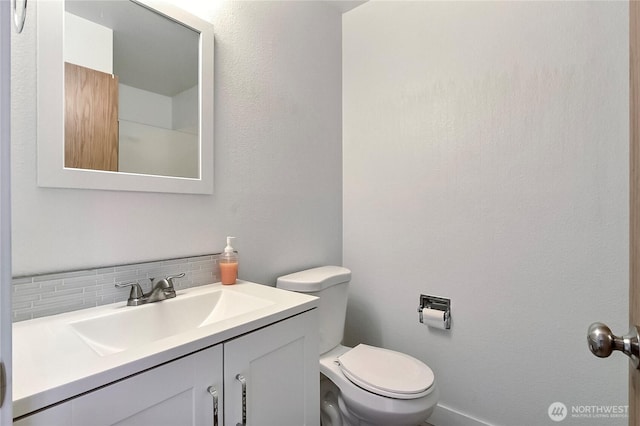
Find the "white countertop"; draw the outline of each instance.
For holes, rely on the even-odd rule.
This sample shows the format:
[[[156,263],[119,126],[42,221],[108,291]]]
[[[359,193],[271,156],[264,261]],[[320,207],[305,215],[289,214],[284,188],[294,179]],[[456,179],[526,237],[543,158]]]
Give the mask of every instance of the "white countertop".
[[[178,291],[175,301],[182,295],[197,295],[221,289],[268,300],[268,306],[246,313],[235,316],[119,352],[101,356],[89,346],[69,327],[70,323],[124,309],[137,309],[141,307],[129,307],[123,302],[15,323],[13,327],[13,413],[16,418],[147,369],[227,340],[319,306],[316,297],[239,280],[234,286],[223,286],[218,283]]]

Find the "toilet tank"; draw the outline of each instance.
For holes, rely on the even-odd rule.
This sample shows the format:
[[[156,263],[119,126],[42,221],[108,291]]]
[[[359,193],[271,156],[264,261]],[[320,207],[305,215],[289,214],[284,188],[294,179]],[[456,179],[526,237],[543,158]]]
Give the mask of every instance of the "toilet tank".
[[[319,297],[319,334],[320,338],[319,349],[320,354],[324,353],[340,344],[343,338],[348,294],[348,284],[351,278],[351,270],[338,266],[324,266],[294,273],[278,278],[276,284],[278,288],[305,293]]]

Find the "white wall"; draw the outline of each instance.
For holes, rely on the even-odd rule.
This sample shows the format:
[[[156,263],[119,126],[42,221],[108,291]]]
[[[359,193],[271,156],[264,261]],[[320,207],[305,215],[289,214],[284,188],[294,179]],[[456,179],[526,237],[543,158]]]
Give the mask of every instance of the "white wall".
[[[124,172],[165,176],[174,176],[192,178],[199,178],[199,141],[197,135],[156,127],[123,120],[119,120],[119,135],[118,170]]]
[[[367,342],[411,353],[434,369],[442,394],[440,403],[464,415],[498,425],[553,425],[546,411],[555,400],[568,405],[627,405],[627,359],[619,354],[607,360],[596,359],[586,348],[586,329],[592,321],[605,321],[619,334],[628,331],[628,7],[627,3],[522,2],[371,2],[343,15],[344,205],[344,265],[354,270],[347,321],[347,343]],[[434,331],[418,323],[417,306],[421,292],[452,298],[453,328],[448,332]],[[626,419],[566,419],[562,424],[626,425]],[[440,424],[455,424],[450,412],[440,410]]]
[[[173,106],[172,97],[166,96],[156,93],[126,85],[120,83],[118,88],[119,94],[119,109],[118,114],[120,119],[167,129],[173,129]]]
[[[177,97],[169,97],[119,83],[119,133],[118,170],[122,172],[194,178],[198,178],[200,174],[199,165],[199,139],[197,133],[197,125],[194,125],[196,133],[188,133],[174,130],[174,114],[181,106],[188,107],[197,122],[198,114],[197,92],[193,90],[191,100],[195,96],[195,110],[182,101],[178,101],[179,105],[175,105]]]
[[[113,30],[72,14],[65,12],[65,17],[64,38],[65,42],[64,55],[64,61],[100,71],[109,74],[113,74]]]
[[[199,99],[198,94],[198,85],[197,85],[172,97],[172,128],[178,130],[194,134],[198,134],[198,103]]]
[[[277,276],[301,268],[341,261],[342,209],[341,180],[341,18],[339,12],[323,2],[223,2],[212,20],[216,35],[215,69],[215,194],[210,196],[37,188],[36,183],[36,38],[35,19],[28,19],[24,34],[13,39],[12,116],[13,274],[19,275],[215,252],[224,249],[224,236],[234,235],[241,258],[240,277],[273,285]],[[35,16],[38,2],[29,2],[30,16]]]

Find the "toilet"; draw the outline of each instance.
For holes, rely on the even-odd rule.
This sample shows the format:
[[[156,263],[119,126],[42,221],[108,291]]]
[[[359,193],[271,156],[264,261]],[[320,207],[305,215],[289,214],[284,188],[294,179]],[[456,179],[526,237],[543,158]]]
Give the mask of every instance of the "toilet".
[[[421,425],[431,414],[440,396],[432,370],[424,363],[406,354],[378,347],[361,344],[351,348],[341,345],[343,336],[348,294],[347,288],[351,278],[351,270],[337,266],[323,266],[279,277],[276,284],[278,288],[310,294],[319,297],[319,304],[320,400],[321,426],[372,426],[376,425],[413,426]]]

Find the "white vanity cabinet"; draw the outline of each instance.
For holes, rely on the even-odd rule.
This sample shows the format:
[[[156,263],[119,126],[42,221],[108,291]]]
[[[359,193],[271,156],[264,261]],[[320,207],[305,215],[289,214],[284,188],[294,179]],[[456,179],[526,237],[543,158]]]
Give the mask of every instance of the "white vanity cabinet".
[[[254,426],[286,426],[319,425],[320,420],[319,403],[319,371],[317,309],[297,316],[224,343],[225,426],[247,425]],[[245,383],[245,393],[242,388],[242,383],[238,376],[242,377]],[[243,419],[243,410],[246,416],[246,423]],[[245,396],[243,408],[243,392]]]
[[[319,425],[319,389],[317,311],[314,309],[231,339],[84,394],[22,418],[13,424],[17,426],[80,426],[123,425],[156,426],[221,425],[286,426]],[[210,387],[217,391],[218,405],[218,418],[214,419],[214,396],[209,392]],[[242,385],[238,375],[245,381],[244,406]],[[247,420],[243,424],[243,410]]]
[[[14,426],[100,426],[113,425],[130,426],[134,425],[173,426],[181,425],[188,426],[214,425],[214,405],[213,396],[207,391],[210,386],[217,390],[219,408],[223,403],[223,356],[223,344],[215,346],[157,367],[77,397],[14,422]]]

